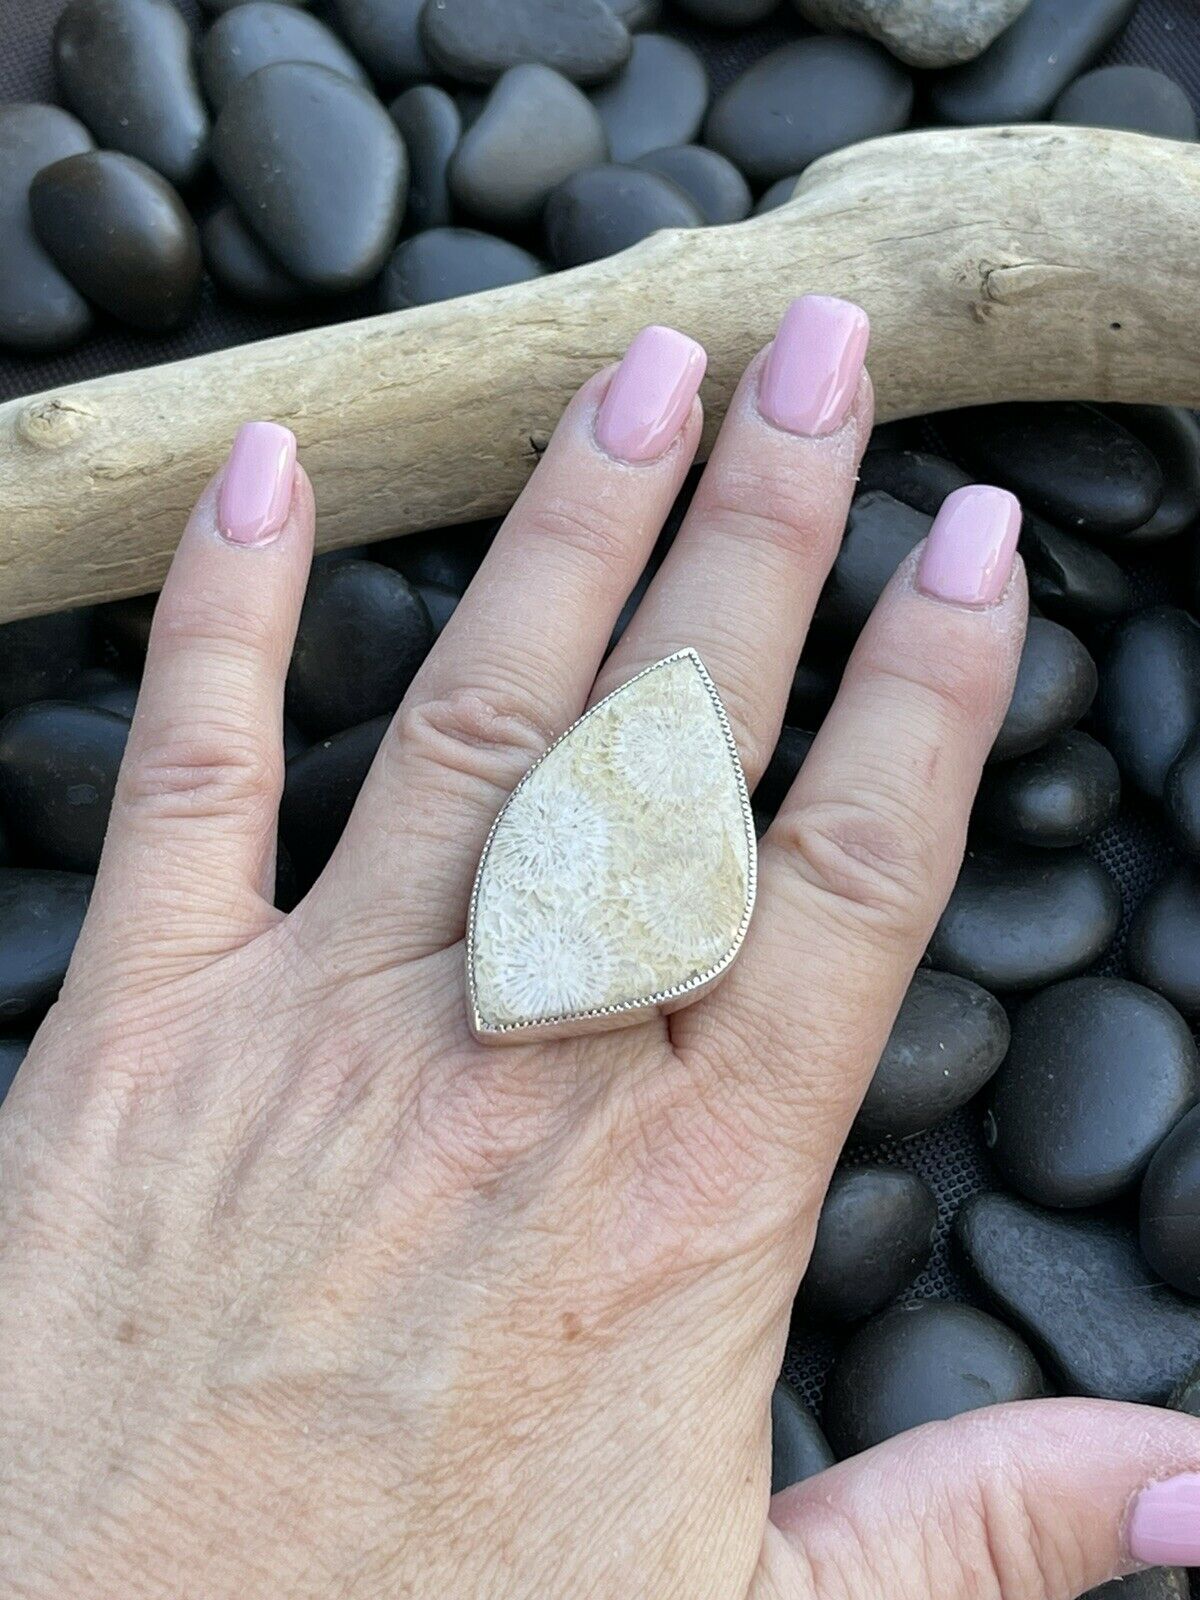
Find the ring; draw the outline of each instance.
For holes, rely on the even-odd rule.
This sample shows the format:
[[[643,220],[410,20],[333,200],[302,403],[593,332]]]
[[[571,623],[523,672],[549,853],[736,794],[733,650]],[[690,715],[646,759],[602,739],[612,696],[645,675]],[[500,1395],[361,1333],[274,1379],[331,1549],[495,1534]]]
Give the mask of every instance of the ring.
[[[471,1026],[476,1037],[486,1042],[519,1042],[529,1035],[566,1037],[633,1024],[693,1003],[725,974],[744,941],[756,897],[757,847],[747,785],[725,707],[696,650],[687,647],[646,668],[604,698],[562,734],[529,770],[504,803],[484,844],[470,899],[466,944],[466,985]]]

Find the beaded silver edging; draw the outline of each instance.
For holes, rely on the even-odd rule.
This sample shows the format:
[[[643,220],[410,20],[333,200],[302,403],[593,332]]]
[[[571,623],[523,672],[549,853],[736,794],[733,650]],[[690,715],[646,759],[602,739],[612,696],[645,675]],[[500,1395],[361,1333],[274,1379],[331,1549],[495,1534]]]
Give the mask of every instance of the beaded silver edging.
[[[517,1033],[591,1031],[581,1025],[614,1025],[634,1013],[652,1014],[661,1007],[693,997],[714,984],[732,963],[742,946],[755,904],[757,883],[757,840],[747,784],[728,715],[714,683],[696,649],[687,646],[646,667],[604,697],[568,727],[529,768],[504,803],[491,826],[480,855],[469,901],[466,940],[466,975],[468,1010],[473,1033],[480,1039],[494,1041]],[[683,658],[694,664],[716,713],[727,748],[738,793],[747,845],[747,885],[742,917],[728,949],[719,962],[679,984],[636,999],[602,1007],[548,1017],[504,1023],[489,1023],[479,1013],[474,972],[477,909],[480,883],[495,834],[510,804],[550,754],[586,721],[630,685]]]

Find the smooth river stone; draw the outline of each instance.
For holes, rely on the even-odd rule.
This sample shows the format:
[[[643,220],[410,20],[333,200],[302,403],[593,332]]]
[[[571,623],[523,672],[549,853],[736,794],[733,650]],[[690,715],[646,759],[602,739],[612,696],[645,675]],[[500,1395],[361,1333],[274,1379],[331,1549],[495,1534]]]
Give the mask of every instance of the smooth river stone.
[[[70,687],[70,704],[91,706],[108,711],[115,711],[127,721],[131,720],[135,710],[139,686],[136,681],[106,667],[94,667],[86,669],[73,680]]]
[[[1183,407],[1128,405],[1114,405],[1107,408],[1109,413],[1153,453],[1163,474],[1164,490],[1158,508],[1148,521],[1122,536],[1122,546],[1156,543],[1188,530],[1200,517],[1200,423],[1193,412]]]
[[[1087,976],[1047,987],[1018,1009],[1008,1056],[992,1082],[984,1134],[997,1168],[1010,1189],[1039,1204],[1062,1209],[1101,1205],[1117,1198],[1140,1181],[1159,1145],[1200,1096],[1200,1062],[1186,1021],[1164,998],[1143,986],[1123,979]]]
[[[1146,1261],[1172,1286],[1193,1298],[1200,1298],[1200,1107],[1185,1115],[1160,1143],[1149,1166],[1142,1189],[1140,1204],[1140,1245]]]
[[[547,268],[534,255],[511,241],[466,228],[448,227],[431,229],[402,242],[393,253],[383,273],[380,285],[381,310],[398,310],[449,299],[542,276]]]
[[[677,0],[678,7],[692,17],[703,23],[720,27],[738,28],[751,26],[762,21],[777,9],[780,0]]]
[[[906,1139],[937,1124],[971,1100],[993,1076],[1006,1054],[1011,1033],[1007,1013],[999,1001],[980,986],[955,975],[921,968],[914,975],[852,1129],[857,1140]]]
[[[64,273],[86,297],[123,322],[148,332],[163,333],[185,321],[195,309],[202,280],[202,259],[197,229],[176,191],[155,169],[132,157],[105,149],[69,156],[38,173],[31,186],[29,200],[36,235]]]
[[[829,1441],[841,1459],[853,1456],[906,1430],[995,1404],[1041,1397],[1046,1386],[1037,1360],[1018,1333],[984,1312],[956,1302],[927,1301],[907,1304],[882,1313],[853,1333],[837,1360],[827,1387],[823,1420]]]
[[[1145,895],[1137,907],[1130,929],[1126,954],[1130,970],[1137,979],[1162,995],[1189,1018],[1200,1019],[1200,869],[1193,864],[1173,866]]]
[[[754,792],[754,806],[757,814],[766,817],[773,816],[782,804],[811,748],[815,735],[803,729],[785,724],[782,728],[770,761]]]
[[[1174,1293],[1144,1261],[1132,1232],[1122,1224],[1098,1217],[1073,1217],[1043,1210],[1001,1193],[980,1194],[966,1201],[955,1222],[955,1237],[972,1270],[1003,1316],[1011,1318],[1060,1375],[1067,1393],[1160,1405],[1200,1360],[1200,1306]]]
[[[1111,416],[1094,407],[1073,402],[1013,403],[947,412],[938,422],[954,451],[981,480],[998,483],[1015,493],[1023,504],[1058,526],[1099,538],[1116,539],[1143,525],[1156,511],[1164,494],[1163,472],[1150,450]]]
[[[355,53],[375,78],[385,85],[392,86],[431,76],[433,70],[421,39],[420,19],[425,0],[332,0],[334,19]]]
[[[800,174],[790,173],[771,184],[762,194],[754,207],[754,215],[760,215],[778,208],[790,202],[794,197]]]
[[[1052,120],[1059,123],[1124,129],[1159,137],[1190,141],[1197,137],[1197,115],[1185,90],[1172,78],[1147,66],[1120,64],[1095,69],[1072,82],[1054,104]]]
[[[1177,607],[1157,606],[1138,612],[1118,624],[1109,639],[1101,665],[1097,712],[1103,738],[1125,775],[1148,796],[1161,798],[1168,772],[1195,729],[1200,725],[1200,624],[1187,612]]]
[[[860,1321],[880,1310],[910,1285],[931,1254],[937,1219],[937,1204],[927,1184],[915,1174],[895,1167],[865,1166],[839,1170],[833,1177],[822,1206],[812,1252],[795,1304],[795,1312],[813,1321],[845,1324]]]
[[[578,170],[603,164],[608,158],[608,143],[600,116],[588,97],[573,82],[549,67],[531,63],[508,70],[493,87],[482,110],[462,138],[449,164],[448,181],[454,200],[481,222],[501,230],[520,229],[536,222],[548,196],[555,187]]]
[[[613,161],[628,163],[651,151],[691,142],[698,134],[708,106],[710,90],[704,62],[690,47],[671,36],[645,33],[635,37],[628,62],[612,81],[595,92],[593,99],[605,129]]]
[[[772,1465],[771,1494],[816,1475],[835,1463],[835,1457],[816,1420],[791,1385],[782,1378],[776,1382],[771,1403],[772,1441]]]
[[[84,336],[93,318],[87,302],[55,265],[35,237],[28,202],[29,183],[38,171],[57,160],[92,148],[92,137],[77,119],[59,108],[33,103],[0,104],[0,344],[31,352],[60,350]]]
[[[756,849],[744,777],[717,693],[694,650],[666,657],[600,702],[535,764],[502,808],[480,864],[473,895],[468,938],[468,976],[474,1028],[483,1035],[511,1036],[532,1025],[617,1014],[639,1021],[722,971],[738,950],[752,905]]]
[[[304,63],[280,63],[264,68],[235,86],[218,117],[212,140],[213,162],[244,219],[290,275],[314,288],[336,294],[360,286],[378,273],[394,243],[404,210],[408,166],[402,139],[385,109],[369,91],[326,68]]]
[[[310,291],[281,268],[243,223],[235,206],[229,204],[220,207],[205,220],[200,231],[202,253],[208,270],[220,285],[247,303],[280,308],[299,304],[308,297]]]
[[[630,58],[631,38],[627,27],[603,0],[427,0],[421,15],[421,35],[426,50],[436,66],[450,77],[469,84],[491,84],[512,66],[537,62],[551,67],[576,82],[590,86],[610,78]]]
[[[933,518],[878,489],[856,495],[850,509],[843,538],[818,603],[813,624],[818,633],[849,639],[857,636],[896,570],[929,532]]]
[[[99,862],[117,779],[130,729],[128,717],[92,706],[45,701],[17,708],[0,722],[0,807],[6,824],[31,855],[45,865],[76,871],[94,872]]]
[[[186,185],[198,174],[206,156],[210,122],[193,64],[191,32],[172,0],[72,0],[60,16],[53,35],[54,61],[61,97],[90,129],[101,145],[143,160],[175,185]]]
[[[367,773],[391,721],[385,714],[312,745],[287,763],[280,813],[280,833],[293,861],[300,890],[308,889],[318,876],[340,838]]]
[[[956,973],[999,993],[1032,989],[1082,972],[1105,952],[1117,931],[1122,902],[1117,884],[1105,869],[1078,849],[1049,852],[1006,847],[1001,851],[969,850],[954,891],[930,942],[928,955],[935,966]]]
[[[993,762],[1005,761],[1040,748],[1052,737],[1076,724],[1089,709],[1097,693],[1098,675],[1094,660],[1078,638],[1064,627],[1045,618],[1034,617],[1029,620],[1012,697],[989,758]]]
[[[1189,1600],[1189,1583],[1187,1570],[1180,1568],[1154,1567],[1130,1574],[1126,1577],[1115,1579],[1088,1592],[1080,1600]]]
[[[432,625],[423,601],[405,577],[376,561],[349,559],[314,569],[304,601],[287,680],[287,712],[308,735],[325,736],[395,711],[434,640]]]
[[[0,713],[31,701],[63,696],[91,660],[94,613],[81,609],[13,621],[0,625]]]
[[[1087,541],[1050,525],[1024,507],[1019,546],[1027,568],[1032,601],[1054,619],[1111,619],[1126,613],[1132,604],[1129,581],[1120,567],[1106,554]],[[859,475],[859,494],[879,489],[932,518],[944,499],[953,491],[975,481],[971,474],[945,458],[915,449],[873,448],[864,456]]]
[[[93,883],[91,875],[57,870],[9,867],[0,869],[0,1021],[41,1014],[58,994],[85,915]]]
[[[994,837],[1032,846],[1059,848],[1084,843],[1114,819],[1120,803],[1120,773],[1113,756],[1102,744],[1079,730],[1069,730],[1028,755],[986,767],[971,819]]]
[[[793,0],[801,16],[821,29],[863,32],[885,46],[893,54],[910,65],[923,68],[944,67],[974,59],[1020,14],[1030,0],[974,0],[968,5],[961,0]]]
[[[439,529],[429,533],[404,535],[370,547],[372,558],[383,561],[400,572],[414,584],[433,584],[448,589],[461,598],[489,550],[502,519],[484,520]]]
[[[0,1039],[0,1104],[2,1104],[28,1051],[29,1041],[8,1038]],[[833,1458],[830,1451],[830,1465]]]
[[[690,228],[703,226],[704,217],[689,195],[673,182],[655,173],[628,166],[602,165],[573,175],[551,193],[543,214],[543,229],[550,258],[560,267],[570,267],[620,252],[664,228]]]
[[[418,233],[426,229],[449,225],[453,213],[447,176],[449,164],[462,134],[462,119],[455,101],[446,91],[432,84],[420,84],[408,89],[391,102],[389,111],[404,141],[409,163],[409,184],[404,226],[406,233]]]
[[[859,38],[815,36],[781,46],[754,63],[717,98],[705,123],[704,142],[730,158],[755,186],[763,187],[800,170],[824,154],[865,139],[897,131],[907,125],[913,104],[913,84],[907,73],[878,45]]]
[[[299,61],[322,65],[357,83],[367,85],[367,78],[357,60],[329,28],[303,10],[272,0],[250,0],[222,16],[209,30],[201,46],[199,58],[202,83],[215,111],[220,111],[234,85],[261,68],[278,62]]]
[[[683,144],[649,152],[638,158],[633,164],[668,178],[689,194],[702,213],[706,223],[714,226],[743,220],[750,213],[752,198],[748,184],[733,164],[717,152],[701,145]]]
[[[932,111],[938,121],[967,125],[1037,122],[1044,117],[1064,88],[1102,53],[1135,11],[1139,0],[1033,0],[988,49],[970,63],[950,69],[933,81],[930,97]]]
[[[1189,738],[1169,768],[1163,786],[1163,806],[1166,822],[1177,844],[1192,856],[1200,859],[1200,730]]]

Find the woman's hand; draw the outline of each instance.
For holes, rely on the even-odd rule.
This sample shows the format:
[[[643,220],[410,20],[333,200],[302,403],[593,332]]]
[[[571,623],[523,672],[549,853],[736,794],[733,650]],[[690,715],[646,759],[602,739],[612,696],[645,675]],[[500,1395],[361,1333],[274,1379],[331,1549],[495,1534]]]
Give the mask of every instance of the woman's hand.
[[[668,1020],[590,1039],[494,1048],[473,1042],[464,1003],[462,935],[471,879],[490,822],[527,766],[589,703],[677,647],[696,646],[723,696],[752,786],[772,753],[802,639],[838,543],[871,417],[864,316],[840,301],[801,300],[744,378],[682,530],[615,651],[605,646],[697,448],[702,351],[679,333],[645,330],[619,366],[587,381],[398,713],[331,863],[306,900],[287,917],[269,903],[282,772],[280,701],[313,541],[313,496],[284,430],[255,424],[195,509],[163,593],[94,901],[67,980],[0,1117],[0,1588],[7,1600],[374,1600],[378,1597],[705,1600],[902,1600],[1070,1597],[1142,1559],[1200,1558],[1169,1531],[1192,1481],[1152,1491],[1126,1516],[1144,1485],[1200,1466],[1200,1423],[1168,1412],[1065,1400],[983,1412],[900,1438],[769,1501],[769,1400],[826,1181],[912,972],[956,875],[972,795],[1012,686],[1026,611],[1012,501],[997,491],[970,491],[893,581],[856,648],[835,706],[761,846],[758,908],[739,962],[714,994]]]

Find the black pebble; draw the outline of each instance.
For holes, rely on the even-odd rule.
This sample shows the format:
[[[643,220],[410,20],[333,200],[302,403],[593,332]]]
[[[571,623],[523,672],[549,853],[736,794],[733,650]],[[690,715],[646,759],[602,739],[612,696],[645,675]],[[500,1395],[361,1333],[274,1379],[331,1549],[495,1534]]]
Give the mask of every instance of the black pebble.
[[[1142,65],[1120,64],[1095,69],[1078,78],[1065,89],[1053,106],[1053,122],[1123,129],[1165,138],[1189,141],[1197,137],[1197,115],[1185,90],[1168,75]]]
[[[655,173],[628,166],[602,165],[574,175],[554,190],[546,204],[543,225],[549,255],[560,268],[578,265],[622,251],[663,228],[690,228],[702,226],[705,219],[691,198],[673,182]]]
[[[763,816],[772,816],[778,811],[813,743],[814,734],[786,723],[782,728],[770,761],[754,792],[754,806]]]
[[[187,319],[194,311],[201,284],[202,260],[197,229],[176,191],[157,171],[135,158],[112,151],[90,151],[65,158],[42,170],[31,184],[29,200],[37,237],[67,277],[91,300],[120,320],[148,332],[164,333]]]
[[[1163,807],[1165,819],[1176,843],[1191,856],[1200,858],[1200,729],[1190,737],[1168,769],[1163,788]]]
[[[677,145],[687,145],[699,133],[709,101],[709,84],[704,61],[683,42],[666,34],[641,34],[634,39],[629,60],[613,80],[595,92],[593,99],[606,133],[613,162],[628,163],[649,152]]]
[[[29,1049],[29,1041],[3,1037],[0,1041],[0,1104],[2,1104]]]
[[[1094,660],[1078,638],[1062,625],[1038,616],[1029,620],[1012,697],[990,755],[990,761],[1005,761],[1038,749],[1057,734],[1073,726],[1085,715],[1097,694],[1098,674]]]
[[[94,615],[90,610],[80,609],[0,624],[0,713],[32,700],[54,698],[63,695],[77,676],[91,661]]]
[[[1110,638],[1101,665],[1097,712],[1104,740],[1127,778],[1145,793],[1156,798],[1162,795],[1168,772],[1194,730],[1200,725],[1200,623],[1181,608],[1157,606],[1138,612],[1119,623]]]
[[[1200,1418],[1200,1366],[1179,1380],[1168,1399],[1167,1404],[1169,1408]]]
[[[779,0],[676,0],[681,9],[702,23],[723,27],[735,28],[750,27],[762,21],[778,8]]]
[[[596,109],[580,88],[557,71],[538,63],[511,68],[493,86],[481,111],[461,139],[449,165],[448,180],[455,202],[485,225],[504,231],[534,225],[550,192],[573,173],[608,160],[607,136]]]
[[[634,164],[669,178],[688,193],[702,212],[705,222],[712,226],[743,220],[751,209],[751,194],[745,179],[732,163],[715,151],[696,144],[683,144],[649,152],[638,158]]]
[[[56,266],[34,235],[28,200],[29,182],[45,165],[92,148],[91,136],[78,120],[60,108],[31,103],[0,105],[0,344],[32,352],[61,350],[81,338],[90,328],[92,316],[86,301]]]
[[[377,562],[351,559],[313,570],[301,615],[287,683],[287,711],[310,736],[325,736],[394,711],[433,642],[433,628],[423,601],[403,575]]]
[[[1196,1299],[1200,1294],[1200,1107],[1183,1117],[1161,1143],[1153,1156],[1142,1189],[1140,1207],[1140,1245],[1146,1260],[1171,1286]]]
[[[409,166],[408,199],[404,222],[405,232],[412,233],[448,225],[451,220],[451,201],[447,178],[448,166],[462,133],[462,119],[454,100],[446,91],[432,84],[419,84],[405,91],[392,102],[389,111],[405,143]]]
[[[1187,1570],[1180,1568],[1156,1567],[1132,1573],[1126,1577],[1115,1579],[1088,1592],[1080,1600],[1189,1600],[1190,1590]]]
[[[377,80],[390,87],[432,76],[432,67],[420,38],[420,16],[426,0],[332,0],[335,19],[355,53]]]
[[[1000,852],[969,850],[960,877],[928,947],[933,965],[969,978],[998,993],[1032,989],[1082,972],[1104,953],[1116,933],[1122,905],[1118,886],[1106,870],[1080,850],[1036,851],[1009,846]]]
[[[1103,829],[1116,815],[1120,800],[1120,773],[1114,758],[1105,747],[1080,730],[1069,730],[1028,755],[986,768],[973,811],[973,821],[997,838],[1034,846],[1059,848],[1082,843]]]
[[[138,695],[138,683],[108,668],[95,667],[86,669],[72,680],[70,687],[70,703],[96,707],[103,710],[116,712],[127,720],[132,720]]]
[[[308,62],[323,66],[357,83],[367,85],[367,78],[357,60],[330,29],[305,11],[271,0],[248,0],[219,18],[204,37],[199,56],[201,79],[214,110],[219,112],[235,84],[263,67],[280,61]]]
[[[799,177],[798,173],[790,173],[771,184],[762,194],[754,207],[754,215],[760,215],[778,208],[791,201],[794,197]]]
[[[439,585],[461,596],[474,576],[489,548],[499,526],[499,520],[486,520],[440,529],[429,533],[404,535],[371,547],[371,556],[393,567],[415,584],[424,583]]]
[[[848,1323],[860,1321],[881,1309],[910,1285],[931,1254],[938,1209],[930,1188],[914,1174],[895,1167],[865,1166],[840,1170],[834,1175],[822,1207],[812,1252],[796,1302],[796,1312],[817,1322]]]
[[[839,689],[847,657],[839,650],[828,651],[820,648],[820,641],[810,640],[801,656],[794,673],[788,701],[787,722],[799,728],[817,728],[832,704]]]
[[[1113,417],[1092,406],[1071,402],[1034,404],[1016,403],[949,411],[938,422],[956,454],[983,481],[998,483],[1014,492],[1026,506],[1061,527],[1099,538],[1117,539],[1144,524],[1156,512],[1164,493],[1163,472],[1151,451]]]
[[[968,1102],[990,1080],[1006,1054],[1010,1035],[1008,1016],[1000,1002],[979,985],[952,974],[921,968],[915,972],[852,1129],[858,1140],[906,1139],[935,1125]]]
[[[913,104],[913,83],[907,72],[882,47],[862,38],[816,35],[784,45],[756,61],[716,99],[705,124],[704,142],[723,153],[759,188],[798,172],[821,155],[865,139],[897,131],[907,125]]]
[[[449,76],[467,84],[491,84],[512,66],[533,62],[550,66],[579,84],[597,84],[612,76],[629,58],[632,40],[627,28],[603,0],[428,0],[420,16],[423,45],[436,66]]]
[[[6,824],[29,852],[46,865],[93,873],[99,862],[118,774],[130,728],[126,716],[93,706],[50,701],[33,703],[10,712],[0,724],[0,804]]]
[[[1011,1189],[1039,1204],[1061,1208],[1103,1205],[1138,1183],[1159,1145],[1200,1094],[1200,1062],[1187,1023],[1165,999],[1142,985],[1116,978],[1088,976],[1049,986],[1022,1006],[1014,1019],[1009,1054],[991,1086],[984,1134],[999,1172]]]
[[[775,1495],[783,1489],[812,1477],[834,1464],[835,1457],[817,1422],[791,1385],[781,1378],[776,1382],[771,1401],[772,1447],[771,1493]]]
[[[207,154],[209,119],[193,64],[192,36],[178,8],[168,0],[72,0],[58,18],[53,37],[54,62],[61,96],[104,146],[147,162],[173,184],[184,186],[197,176]]]
[[[848,639],[858,635],[894,572],[927,535],[933,519],[881,490],[873,489],[858,495],[851,505],[844,535],[819,601],[813,623],[817,631]]]
[[[823,1418],[828,1439],[840,1458],[852,1456],[909,1429],[994,1404],[1040,1397],[1046,1390],[1039,1364],[1020,1336],[993,1317],[970,1306],[942,1300],[910,1303],[884,1312],[852,1334],[835,1365],[828,1384]]]
[[[1137,907],[1129,932],[1126,956],[1131,973],[1143,983],[1156,990],[1188,1017],[1200,1019],[1200,868],[1189,864],[1172,867],[1145,895]]]
[[[970,125],[1037,122],[1043,118],[1063,89],[1098,57],[1131,16],[1139,0],[1034,0],[978,58],[934,78],[930,98],[935,117],[940,121]]]
[[[381,716],[314,744],[287,764],[280,814],[280,831],[293,861],[301,892],[315,881],[340,838],[365,777],[391,719]]]
[[[453,591],[437,584],[418,583],[414,586],[424,603],[428,612],[435,637],[441,633],[457,606],[459,598]]]
[[[289,274],[318,290],[341,293],[364,284],[379,271],[394,243],[404,210],[408,168],[403,143],[392,119],[369,91],[324,67],[303,63],[279,63],[263,68],[234,87],[217,120],[212,141],[213,159],[221,178],[248,224]]]
[[[91,875],[55,870],[10,867],[0,869],[0,1019],[9,1020],[43,1013],[58,993],[83,922],[93,883]]]
[[[1124,1225],[1099,1217],[1074,1217],[1046,1211],[999,1193],[977,1195],[965,1203],[955,1222],[955,1236],[970,1267],[1003,1316],[1011,1317],[1060,1376],[1066,1393],[1162,1405],[1176,1384],[1200,1362],[1200,1307],[1171,1291],[1144,1261],[1133,1235]]]
[[[1188,530],[1200,517],[1200,423],[1193,412],[1183,407],[1115,405],[1108,408],[1119,424],[1137,437],[1155,456],[1164,477],[1164,492],[1158,508],[1148,521],[1122,536],[1122,545],[1157,543]]]
[[[121,664],[140,677],[143,668],[158,595],[153,593],[128,597],[105,604],[97,611],[98,629],[105,652],[116,657]],[[41,692],[24,695],[22,699],[48,698],[58,694],[58,690],[47,688]]]
[[[402,242],[393,253],[384,270],[380,285],[380,305],[382,310],[401,310],[540,277],[546,270],[542,262],[514,242],[471,229],[448,227],[430,229]]]
[[[231,204],[218,207],[201,226],[201,245],[206,265],[214,278],[226,289],[248,303],[268,307],[282,308],[299,304],[308,297],[309,290],[281,268],[243,223],[235,207]]]

